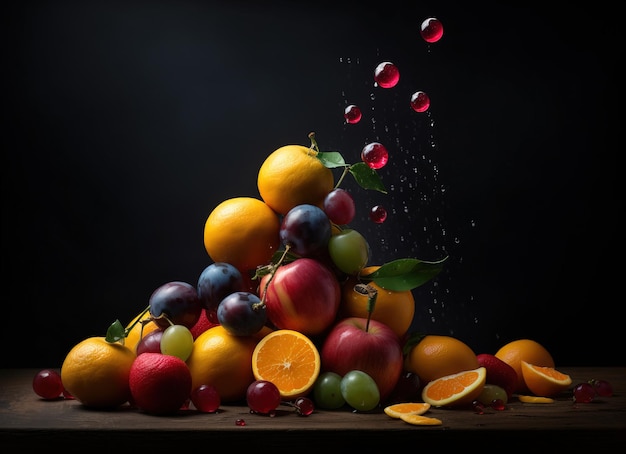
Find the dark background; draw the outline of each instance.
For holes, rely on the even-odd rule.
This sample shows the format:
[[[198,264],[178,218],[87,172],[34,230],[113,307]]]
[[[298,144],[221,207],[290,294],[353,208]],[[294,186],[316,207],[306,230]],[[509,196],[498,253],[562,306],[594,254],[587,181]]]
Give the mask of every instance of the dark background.
[[[59,367],[68,349],[87,336],[102,335],[116,318],[126,323],[145,307],[152,290],[170,280],[193,282],[210,262],[203,245],[203,227],[210,210],[225,198],[258,195],[255,176],[264,158],[279,146],[295,143],[309,146],[308,133],[315,130],[322,151],[341,151],[348,163],[357,162],[362,146],[377,139],[388,147],[391,161],[380,173],[390,193],[385,196],[345,183],[356,195],[358,210],[354,225],[371,243],[373,264],[404,257],[432,260],[450,256],[441,275],[417,290],[416,331],[458,336],[479,353],[496,351],[502,344],[520,337],[534,338],[551,351],[558,365],[624,365],[619,309],[623,228],[617,221],[623,206],[617,190],[617,152],[622,122],[618,65],[624,58],[624,36],[615,11],[600,1],[550,12],[531,1],[505,7],[492,2],[380,2],[376,7],[318,2],[87,1],[27,2],[12,3],[3,13],[2,230],[2,367]],[[387,90],[374,86],[372,76],[376,64],[389,59],[402,71],[399,85]],[[442,21],[446,32],[440,43],[428,44],[419,37],[420,22],[433,15]],[[417,114],[407,107],[411,92],[425,90],[433,101],[428,113]],[[388,221],[379,226],[367,220],[367,209],[380,202],[391,212]],[[342,110],[355,102],[366,114],[360,124],[345,125]]]

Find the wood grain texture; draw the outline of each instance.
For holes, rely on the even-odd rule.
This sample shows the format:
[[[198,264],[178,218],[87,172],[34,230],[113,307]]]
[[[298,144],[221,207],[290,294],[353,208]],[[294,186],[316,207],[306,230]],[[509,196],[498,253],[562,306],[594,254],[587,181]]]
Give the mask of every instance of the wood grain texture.
[[[0,369],[0,445],[4,453],[6,447],[23,449],[61,446],[72,452],[139,447],[159,451],[166,448],[179,448],[187,443],[204,442],[207,448],[216,447],[216,443],[228,443],[228,450],[247,449],[256,452],[275,452],[292,448],[298,453],[363,448],[374,442],[438,449],[453,441],[500,449],[493,443],[504,443],[508,446],[544,447],[549,444],[563,449],[587,446],[599,451],[623,445],[626,441],[626,367],[609,368],[587,367],[563,367],[562,371],[571,375],[574,384],[594,377],[608,380],[614,388],[614,397],[599,399],[591,404],[573,404],[570,391],[558,397],[553,404],[528,404],[512,399],[504,411],[488,410],[480,416],[469,409],[449,409],[433,408],[426,414],[443,420],[442,426],[414,426],[385,415],[382,410],[364,414],[356,413],[346,408],[338,411],[317,411],[309,417],[301,417],[288,407],[281,407],[276,417],[270,417],[250,414],[246,406],[223,405],[217,414],[204,414],[189,410],[170,416],[149,416],[127,406],[114,411],[96,411],[87,409],[75,400],[43,401],[32,391],[32,381],[37,369]],[[246,426],[236,426],[235,421],[240,418],[246,421]]]

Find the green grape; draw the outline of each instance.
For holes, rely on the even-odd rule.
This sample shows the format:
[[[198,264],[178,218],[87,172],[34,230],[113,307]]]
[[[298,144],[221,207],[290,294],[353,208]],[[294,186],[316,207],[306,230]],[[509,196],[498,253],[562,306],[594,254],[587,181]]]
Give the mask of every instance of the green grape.
[[[186,361],[192,351],[194,340],[191,332],[185,325],[171,325],[164,330],[161,338],[160,345],[161,353],[178,357],[184,361]]]
[[[339,374],[328,371],[320,374],[315,382],[313,391],[315,403],[319,408],[332,410],[341,408],[346,402],[341,392],[341,382],[342,378]]]
[[[331,236],[328,244],[328,248],[331,259],[338,269],[347,274],[352,275],[356,275],[368,262],[370,253],[369,246],[364,236],[355,230],[351,229],[345,229],[338,233]]]
[[[379,388],[373,378],[368,374],[359,370],[352,370],[344,375],[340,384],[341,393],[346,402],[353,408],[359,411],[369,411],[374,409],[379,404],[380,398]]]
[[[481,393],[477,398],[478,401],[487,406],[491,405],[494,400],[499,399],[505,404],[508,402],[508,397],[506,391],[501,387],[496,385],[490,384],[485,384],[483,389]]]

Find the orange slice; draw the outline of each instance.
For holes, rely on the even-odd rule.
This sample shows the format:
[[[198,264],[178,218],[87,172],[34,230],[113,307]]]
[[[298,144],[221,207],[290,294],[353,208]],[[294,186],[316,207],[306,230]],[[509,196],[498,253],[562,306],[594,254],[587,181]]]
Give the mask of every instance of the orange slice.
[[[435,407],[452,406],[456,406],[469,404],[479,396],[483,389],[486,382],[486,370],[484,366],[479,368],[465,371],[441,377],[427,383],[422,392],[422,398],[424,402],[429,403]]]
[[[309,337],[297,331],[285,329],[272,331],[260,340],[253,351],[252,360],[252,366],[253,374],[256,380],[266,380],[275,384],[279,390],[282,398],[289,400],[306,395],[313,387],[320,372],[321,362],[319,351]]]
[[[532,396],[524,395],[517,395],[517,397],[520,402],[527,403],[555,403],[554,399],[547,397]]]
[[[438,418],[428,417],[416,414],[402,414],[400,418],[404,421],[410,424],[417,425],[431,425],[429,426],[438,425],[442,425],[442,421]]]
[[[554,396],[566,390],[571,385],[572,381],[570,376],[559,371],[552,367],[544,367],[531,364],[525,361],[521,361],[521,368],[525,384],[531,392],[537,396],[548,397]]]
[[[384,412],[389,416],[393,418],[401,418],[402,415],[411,414],[417,415],[421,415],[430,409],[431,405],[427,403],[405,402],[407,403],[400,403],[389,405],[384,408]]]

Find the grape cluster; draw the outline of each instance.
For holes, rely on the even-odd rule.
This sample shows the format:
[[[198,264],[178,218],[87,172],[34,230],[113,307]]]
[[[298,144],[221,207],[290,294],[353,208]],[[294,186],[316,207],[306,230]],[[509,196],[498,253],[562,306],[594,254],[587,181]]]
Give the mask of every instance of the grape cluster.
[[[579,383],[573,387],[573,401],[576,403],[590,403],[597,397],[611,397],[613,393],[612,385],[608,381],[600,379],[592,379],[587,382]]]

